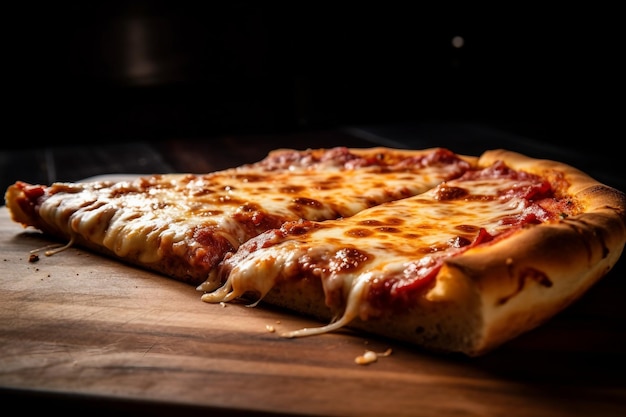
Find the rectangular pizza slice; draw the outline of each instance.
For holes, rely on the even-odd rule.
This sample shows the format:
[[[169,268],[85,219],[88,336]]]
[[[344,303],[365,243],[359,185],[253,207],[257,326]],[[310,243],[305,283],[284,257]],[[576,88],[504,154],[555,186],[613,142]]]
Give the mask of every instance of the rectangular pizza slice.
[[[349,327],[409,342],[432,350],[480,355],[541,324],[576,300],[617,262],[626,242],[625,210],[626,199],[623,193],[601,184],[572,167],[551,161],[533,159],[512,152],[492,151],[483,154],[476,166],[459,177],[445,181],[421,194],[368,208],[350,217],[318,222],[303,220],[286,223],[279,229],[268,231],[247,242],[235,253],[226,257],[199,289],[206,292],[201,298],[207,302],[225,302],[241,299],[253,305],[262,301],[331,322],[317,328],[293,329],[282,334],[287,337],[314,335]]]

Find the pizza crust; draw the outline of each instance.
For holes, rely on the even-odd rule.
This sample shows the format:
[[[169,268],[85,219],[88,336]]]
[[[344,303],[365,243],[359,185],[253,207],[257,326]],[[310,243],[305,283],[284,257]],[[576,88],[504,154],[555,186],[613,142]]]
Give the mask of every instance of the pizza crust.
[[[485,153],[480,160],[480,165],[488,165],[500,158],[513,168],[538,174],[548,178],[557,178],[560,183],[564,180],[569,186],[564,191],[583,206],[583,213],[562,220],[558,223],[530,226],[493,245],[473,249],[458,257],[449,260],[442,274],[453,272],[454,279],[469,280],[480,294],[481,302],[482,329],[475,345],[469,353],[474,355],[483,353],[512,338],[539,325],[578,299],[616,264],[623,251],[626,240],[625,212],[626,198],[623,193],[600,183],[573,167],[553,161],[533,159],[513,152],[500,150]]]

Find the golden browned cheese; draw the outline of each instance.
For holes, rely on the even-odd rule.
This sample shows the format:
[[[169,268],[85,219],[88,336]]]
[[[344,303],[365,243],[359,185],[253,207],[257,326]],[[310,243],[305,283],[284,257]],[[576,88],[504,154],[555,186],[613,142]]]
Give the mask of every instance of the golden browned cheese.
[[[459,158],[448,150],[434,149],[419,151],[386,151],[380,148],[357,150],[335,148],[302,151],[290,150],[275,151],[258,163],[204,175],[178,174],[155,175],[122,182],[56,183],[48,187],[18,183],[7,189],[5,200],[14,220],[76,243],[189,283],[197,285],[206,279],[210,270],[229,252],[236,250],[240,244],[266,230],[278,227],[284,222],[298,219],[323,220],[350,216],[371,206],[421,193],[442,181],[460,175],[470,167],[471,157]]]

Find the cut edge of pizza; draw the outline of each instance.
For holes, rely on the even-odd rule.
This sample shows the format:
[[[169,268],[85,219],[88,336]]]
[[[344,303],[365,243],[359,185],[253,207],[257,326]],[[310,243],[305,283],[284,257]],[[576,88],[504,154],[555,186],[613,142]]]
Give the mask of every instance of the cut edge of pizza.
[[[261,301],[329,322],[321,327],[286,331],[282,336],[295,337],[319,334],[347,327],[408,342],[430,350],[479,356],[540,325],[577,300],[616,264],[622,253],[626,239],[626,198],[623,193],[600,183],[581,171],[563,163],[536,159],[505,150],[491,150],[481,155],[474,169],[460,177],[443,182],[422,194],[363,210],[352,217],[322,222],[299,221],[286,223],[279,229],[266,232],[250,240],[226,258],[198,290],[204,291],[203,302],[220,302],[244,299],[256,304]]]

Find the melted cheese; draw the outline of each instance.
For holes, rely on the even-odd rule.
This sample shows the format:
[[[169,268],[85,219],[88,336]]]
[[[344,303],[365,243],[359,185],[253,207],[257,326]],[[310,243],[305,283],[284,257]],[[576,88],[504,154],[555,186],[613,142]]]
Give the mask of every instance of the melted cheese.
[[[142,264],[154,264],[168,261],[170,256],[189,258],[189,262],[206,263],[209,256],[200,259],[202,254],[210,250],[218,251],[208,235],[227,240],[232,249],[265,230],[277,227],[284,222],[297,219],[322,220],[346,217],[383,202],[417,194],[452,176],[459,176],[464,170],[457,164],[410,165],[382,168],[376,165],[348,167],[331,159],[310,163],[303,157],[293,163],[278,167],[272,167],[259,163],[205,175],[172,174],[141,178],[133,182],[72,184],[58,183],[49,188],[48,195],[39,208],[39,215],[65,236],[80,236],[98,246],[103,246],[121,258],[131,259]]]
[[[325,221],[312,228],[305,234],[287,234],[278,243],[237,255],[222,264],[222,275],[227,274],[226,282],[220,289],[202,295],[203,301],[212,302],[228,301],[250,292],[257,293],[261,300],[280,280],[293,279],[306,275],[319,277],[322,281],[328,306],[343,312],[337,320],[325,326],[298,330],[282,334],[287,338],[323,333],[345,326],[357,316],[364,320],[378,314],[375,307],[368,304],[367,295],[370,288],[392,277],[395,281],[390,291],[391,296],[398,294],[417,277],[426,276],[445,258],[458,254],[485,232],[493,237],[519,224],[530,211],[537,211],[537,207],[524,198],[522,193],[511,193],[511,190],[522,190],[535,186],[531,180],[500,179],[450,180],[418,196],[388,203],[365,210],[349,218]],[[200,290],[214,287],[220,274],[214,274]],[[246,245],[254,248],[254,240]]]

